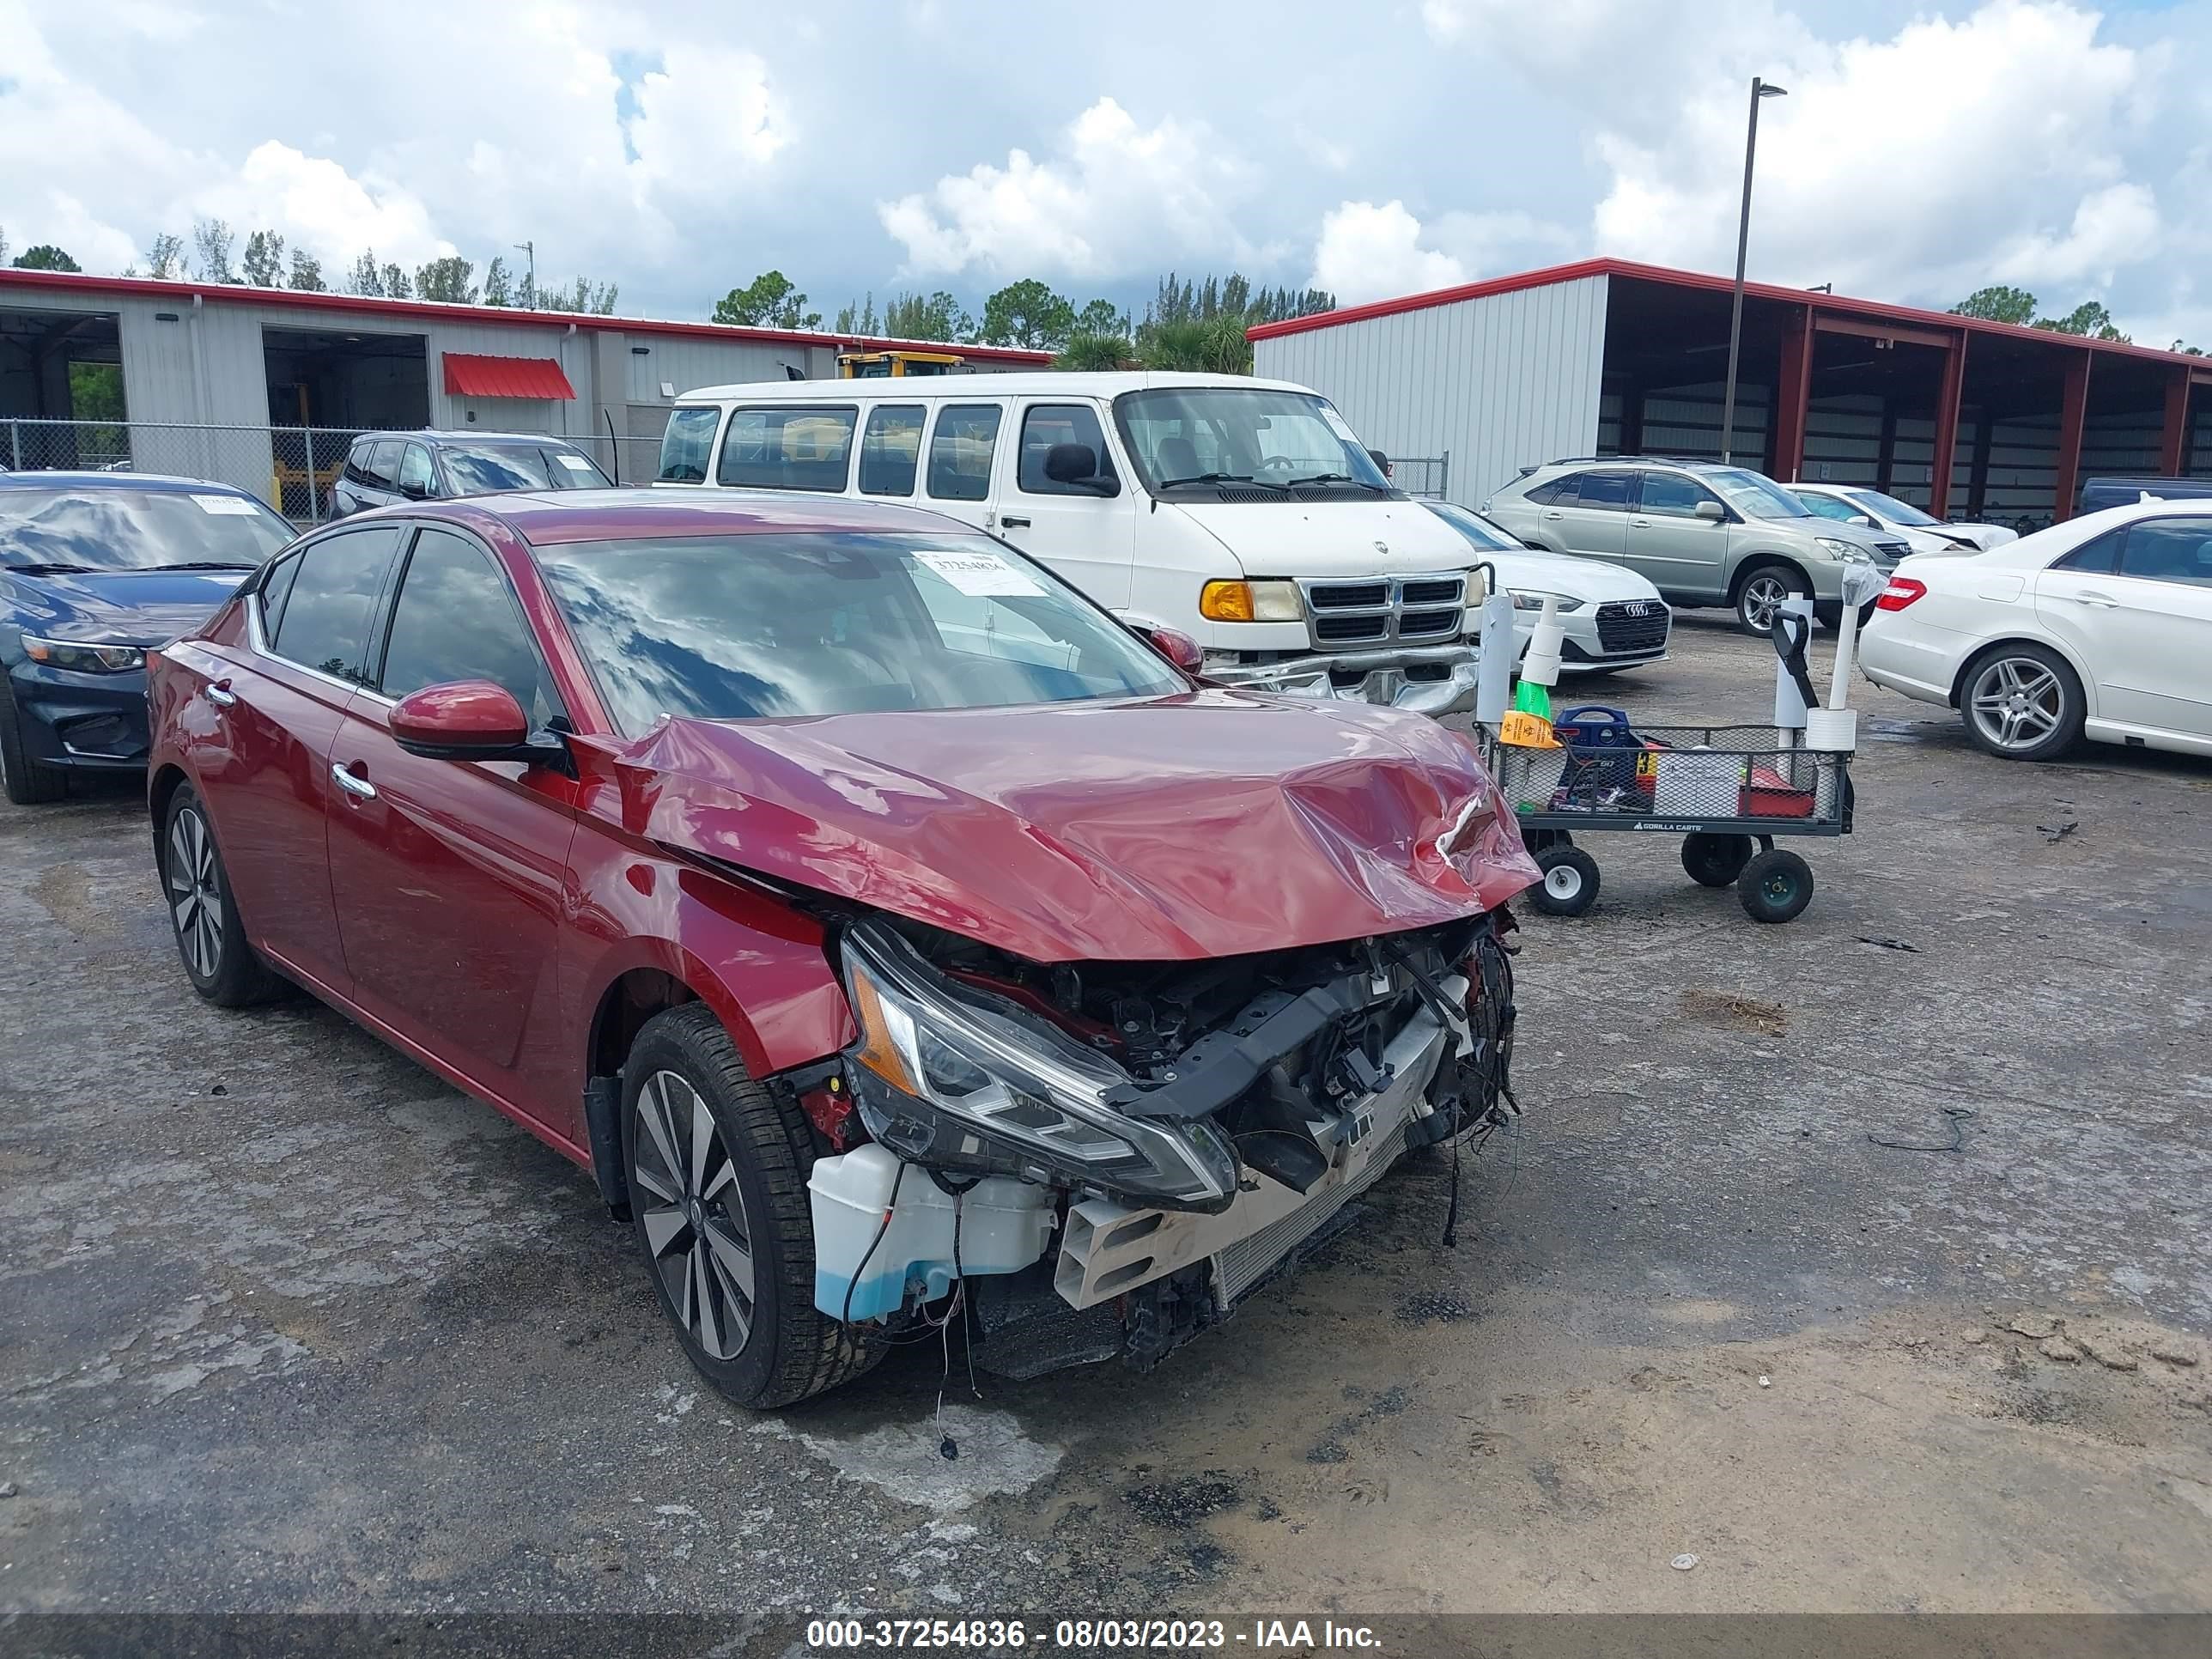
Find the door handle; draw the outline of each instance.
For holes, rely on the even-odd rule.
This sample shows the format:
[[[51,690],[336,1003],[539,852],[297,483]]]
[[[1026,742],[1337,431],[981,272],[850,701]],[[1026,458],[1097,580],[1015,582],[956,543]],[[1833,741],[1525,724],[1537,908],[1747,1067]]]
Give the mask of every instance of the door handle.
[[[2098,592],[2086,591],[2075,595],[2078,602],[2100,608],[2116,608],[2119,602],[2110,596]]]
[[[1650,522],[1648,519],[1641,517],[1632,517],[1629,521],[1631,527],[1650,527]]]
[[[331,769],[333,780],[343,792],[356,799],[373,800],[378,798],[378,790],[371,781],[351,772],[344,765],[333,763]]]
[[[203,695],[206,701],[218,708],[228,708],[235,705],[238,701],[236,695],[228,689],[228,682],[214,682],[203,688]]]
[[[1000,526],[1006,528],[1027,528],[1031,526],[1031,520],[1030,517],[1006,514],[1001,514],[1000,520]]]
[[[1542,515],[1548,520],[1558,520],[1563,518],[1563,513],[1558,509],[1547,509]]]

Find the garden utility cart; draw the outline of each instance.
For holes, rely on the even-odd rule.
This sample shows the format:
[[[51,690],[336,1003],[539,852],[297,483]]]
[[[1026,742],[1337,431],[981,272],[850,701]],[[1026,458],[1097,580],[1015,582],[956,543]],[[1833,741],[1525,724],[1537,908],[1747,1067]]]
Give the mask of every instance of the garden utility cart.
[[[1836,836],[1850,833],[1853,811],[1849,752],[1800,747],[1798,732],[1773,726],[1689,726],[1633,723],[1619,710],[1589,706],[1565,711],[1552,723],[1557,747],[1504,743],[1494,731],[1481,727],[1486,757],[1505,805],[1515,812],[1544,880],[1531,894],[1537,908],[1549,915],[1580,915],[1592,905],[1601,887],[1599,865],[1575,838],[1601,830],[1680,836],[1682,866],[1693,880],[1711,888],[1734,884],[1743,908],[1756,921],[1792,921],[1809,903],[1814,885],[1810,866],[1796,854],[1774,846],[1781,836]]]

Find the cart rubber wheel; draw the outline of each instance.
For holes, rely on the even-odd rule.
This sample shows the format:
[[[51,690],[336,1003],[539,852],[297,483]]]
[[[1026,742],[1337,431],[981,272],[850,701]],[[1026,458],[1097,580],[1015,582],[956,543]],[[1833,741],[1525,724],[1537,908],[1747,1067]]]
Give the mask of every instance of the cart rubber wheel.
[[[1694,833],[1686,836],[1681,846],[1681,861],[1686,872],[1699,884],[1712,888],[1723,888],[1733,884],[1755,853],[1753,842],[1747,835]]]
[[[1810,902],[1815,887],[1811,868],[1802,857],[1788,850],[1772,849],[1759,854],[1744,866],[1736,881],[1738,896],[1747,914],[1757,922],[1785,923],[1799,916]]]
[[[1532,890],[1536,908],[1548,915],[1572,917],[1581,915],[1589,909],[1600,890],[1600,876],[1597,863],[1588,854],[1570,845],[1553,845],[1535,855],[1535,862],[1544,875],[1541,883]]]

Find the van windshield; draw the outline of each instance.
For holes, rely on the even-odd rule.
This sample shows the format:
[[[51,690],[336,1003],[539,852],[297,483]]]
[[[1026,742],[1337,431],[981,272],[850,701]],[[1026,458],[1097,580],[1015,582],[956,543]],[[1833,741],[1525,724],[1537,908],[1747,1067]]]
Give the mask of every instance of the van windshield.
[[[1152,493],[1231,483],[1270,486],[1281,492],[1300,485],[1334,487],[1352,495],[1398,495],[1344,420],[1327,401],[1315,394],[1257,388],[1185,386],[1127,392],[1114,405],[1125,443],[1147,489]]]

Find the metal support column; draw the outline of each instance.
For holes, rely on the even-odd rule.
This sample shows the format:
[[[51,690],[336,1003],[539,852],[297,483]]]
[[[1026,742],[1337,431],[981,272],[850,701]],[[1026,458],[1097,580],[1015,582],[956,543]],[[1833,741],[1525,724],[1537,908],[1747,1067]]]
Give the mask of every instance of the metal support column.
[[[2070,351],[2065,369],[2058,433],[2058,450],[2055,487],[2054,522],[2070,519],[2075,511],[2093,354],[2086,350]]]
[[[1814,308],[1794,308],[1784,323],[1773,406],[1773,477],[1785,483],[1801,482],[1808,410],[1814,336]]]
[[[2187,459],[2186,445],[2191,374],[2188,367],[2177,365],[2168,372],[2160,445],[2159,475],[2164,477],[2182,477]]]
[[[1939,520],[1947,519],[1953,489],[1957,433],[1960,417],[1967,339],[1962,331],[1945,349],[1936,413],[1929,513]]]

